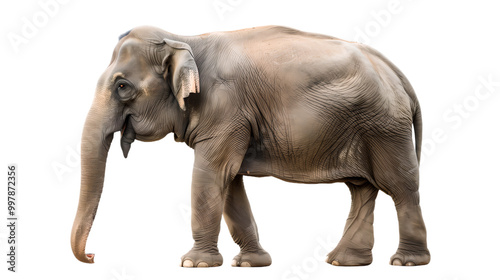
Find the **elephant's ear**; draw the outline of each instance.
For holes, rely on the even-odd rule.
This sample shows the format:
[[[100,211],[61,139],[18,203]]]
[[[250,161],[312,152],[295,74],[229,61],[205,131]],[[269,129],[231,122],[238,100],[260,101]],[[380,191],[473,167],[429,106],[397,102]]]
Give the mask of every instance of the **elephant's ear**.
[[[166,51],[166,55],[162,62],[164,77],[169,84],[176,98],[181,109],[186,111],[184,100],[187,97],[192,93],[199,93],[200,89],[199,84],[199,76],[198,71],[191,48],[188,44],[182,42],[164,39]]]

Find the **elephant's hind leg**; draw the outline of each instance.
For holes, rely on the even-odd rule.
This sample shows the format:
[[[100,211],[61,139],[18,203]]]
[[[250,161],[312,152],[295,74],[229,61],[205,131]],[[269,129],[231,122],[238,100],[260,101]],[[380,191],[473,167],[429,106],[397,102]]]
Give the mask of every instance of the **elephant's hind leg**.
[[[403,204],[396,204],[397,213],[399,222],[400,239],[397,251],[390,259],[390,264],[400,266],[405,265],[403,266],[425,265],[430,262],[430,254],[426,242],[426,229],[422,217],[420,206],[416,203],[405,203]],[[418,192],[413,196],[418,197]]]
[[[391,196],[394,202],[396,207],[399,225],[399,234],[400,238],[397,252],[390,258],[390,264],[402,266],[424,265],[430,263],[430,254],[427,247],[426,236],[426,230],[419,202],[419,167],[415,152],[411,141],[407,141],[406,145],[381,145],[379,151],[382,156],[378,158],[374,157],[374,165],[375,182],[379,188]],[[387,150],[389,146],[393,150]]]
[[[372,261],[372,248],[374,243],[373,226],[374,216],[373,212],[378,191],[372,184],[367,182],[360,186],[350,183],[346,183],[350,190],[352,198],[351,207],[342,238],[335,249],[328,254],[327,262],[334,265],[341,266],[352,266],[369,265]]]
[[[426,235],[426,228],[423,219],[421,209],[419,203],[419,194],[418,190],[407,190],[404,192],[393,193],[393,197],[396,207],[399,224],[399,233],[400,237],[399,244],[397,251],[390,259],[390,264],[395,265],[402,266],[427,265],[430,261],[430,254],[427,248]]]
[[[240,253],[233,259],[232,266],[251,267],[269,266],[271,263],[271,257],[261,246],[259,242],[258,231],[244,187],[243,182],[242,175],[237,175],[229,187],[224,207],[224,217],[234,241],[240,246]]]

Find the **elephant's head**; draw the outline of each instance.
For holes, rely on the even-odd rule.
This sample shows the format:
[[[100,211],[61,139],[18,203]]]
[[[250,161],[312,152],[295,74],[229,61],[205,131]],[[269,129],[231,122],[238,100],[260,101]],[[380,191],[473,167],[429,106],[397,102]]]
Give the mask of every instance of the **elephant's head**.
[[[113,54],[111,63],[99,79],[92,105],[87,116],[82,135],[81,152],[81,188],[78,208],[71,235],[71,245],[75,257],[82,262],[93,263],[94,254],[85,254],[86,242],[95,216],[102,191],[107,156],[114,132],[121,131],[121,147],[126,158],[132,142],[136,139],[143,141],[155,141],[174,131],[182,131],[183,120],[185,107],[184,100],[189,94],[199,92],[199,82],[198,71],[190,46],[185,43],[165,38],[167,33],[153,28],[138,28],[121,36]]]

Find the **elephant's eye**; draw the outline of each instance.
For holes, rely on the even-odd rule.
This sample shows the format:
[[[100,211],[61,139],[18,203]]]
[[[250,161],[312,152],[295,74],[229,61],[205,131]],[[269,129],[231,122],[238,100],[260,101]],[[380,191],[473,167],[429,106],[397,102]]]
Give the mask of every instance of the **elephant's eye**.
[[[116,93],[122,102],[126,102],[130,101],[136,97],[136,91],[134,87],[128,81],[120,80],[122,81],[118,81],[115,85],[116,89]]]

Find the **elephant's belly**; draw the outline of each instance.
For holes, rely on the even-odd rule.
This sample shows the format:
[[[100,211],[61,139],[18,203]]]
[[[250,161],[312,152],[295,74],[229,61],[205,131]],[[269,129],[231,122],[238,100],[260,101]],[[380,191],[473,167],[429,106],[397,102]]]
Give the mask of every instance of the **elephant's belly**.
[[[270,151],[260,145],[252,145],[248,150],[243,161],[238,174],[257,177],[272,176],[285,181],[301,183],[327,183],[345,181],[349,178],[357,178],[362,177],[366,178],[365,168],[362,167],[364,162],[357,160],[353,160],[352,154],[348,160],[345,150],[337,152],[318,151],[314,153],[310,151],[297,151],[292,154],[285,154],[280,151]]]

